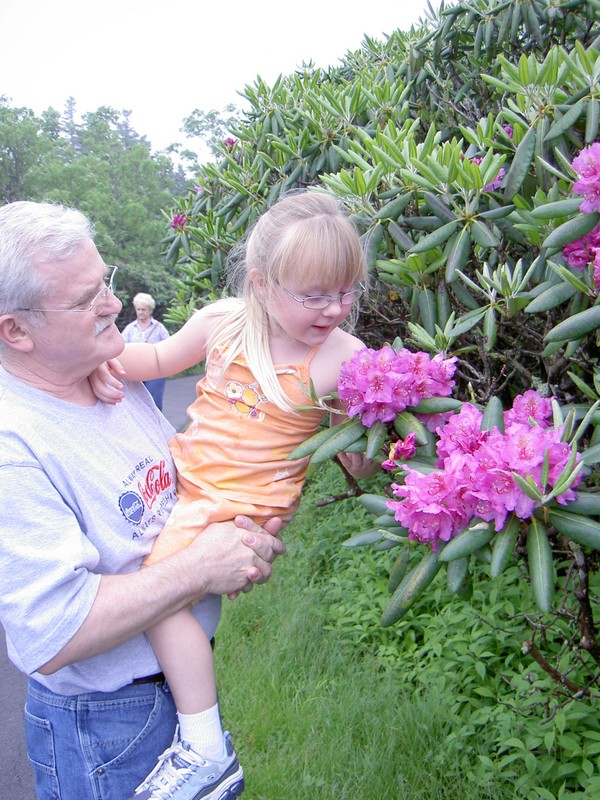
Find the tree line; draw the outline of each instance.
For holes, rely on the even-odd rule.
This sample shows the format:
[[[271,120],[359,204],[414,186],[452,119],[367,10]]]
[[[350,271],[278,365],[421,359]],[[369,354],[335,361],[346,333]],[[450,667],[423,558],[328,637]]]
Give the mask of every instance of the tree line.
[[[117,288],[124,305],[122,320],[123,325],[132,317],[131,298],[139,291],[149,292],[155,297],[159,314],[168,307],[174,295],[174,269],[169,267],[164,258],[162,241],[167,225],[163,210],[171,205],[173,197],[185,192],[190,183],[183,166],[173,156],[179,155],[177,145],[160,152],[153,152],[145,135],[140,135],[131,125],[129,111],[119,111],[107,106],[81,115],[81,121],[76,121],[76,100],[69,98],[63,112],[50,107],[37,116],[30,108],[12,106],[8,97],[0,96],[0,203],[27,200],[55,202],[78,208],[95,223],[97,246],[106,261],[119,266]],[[194,168],[194,154],[185,150],[183,161]]]

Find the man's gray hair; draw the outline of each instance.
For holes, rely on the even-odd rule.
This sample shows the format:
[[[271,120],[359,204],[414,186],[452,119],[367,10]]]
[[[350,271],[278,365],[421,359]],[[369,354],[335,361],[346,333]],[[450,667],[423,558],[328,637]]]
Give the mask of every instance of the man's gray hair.
[[[94,229],[91,222],[80,211],[57,204],[19,201],[0,207],[0,315],[11,312],[19,308],[42,307],[47,289],[46,281],[42,279],[37,268],[39,264],[69,259],[88,241],[93,240]]]

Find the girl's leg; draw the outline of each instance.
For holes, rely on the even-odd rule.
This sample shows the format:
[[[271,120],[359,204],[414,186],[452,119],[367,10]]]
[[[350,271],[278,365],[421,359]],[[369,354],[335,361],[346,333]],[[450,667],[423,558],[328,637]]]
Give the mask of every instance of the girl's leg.
[[[185,609],[157,623],[146,632],[174,698],[177,709],[181,740],[190,745],[194,751],[210,759],[221,760],[225,751],[224,737],[219,714],[213,656],[210,642],[203,629],[193,616],[190,609]]]

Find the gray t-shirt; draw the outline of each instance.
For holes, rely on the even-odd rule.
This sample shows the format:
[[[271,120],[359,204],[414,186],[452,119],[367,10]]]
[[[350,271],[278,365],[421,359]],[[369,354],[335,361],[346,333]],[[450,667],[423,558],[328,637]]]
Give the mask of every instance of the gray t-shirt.
[[[156,673],[160,669],[145,635],[139,635],[110,651],[66,667],[47,677],[34,671],[58,653],[80,628],[93,605],[101,575],[137,571],[175,503],[175,469],[166,443],[174,432],[141,384],[127,383],[124,401],[114,406],[99,402],[92,407],[76,406],[34,389],[13,378],[0,365],[0,621],[5,629],[9,656],[16,666],[55,692],[63,694],[116,690],[137,677]],[[196,614],[209,636],[214,635],[220,611],[220,597],[210,596],[196,606]]]

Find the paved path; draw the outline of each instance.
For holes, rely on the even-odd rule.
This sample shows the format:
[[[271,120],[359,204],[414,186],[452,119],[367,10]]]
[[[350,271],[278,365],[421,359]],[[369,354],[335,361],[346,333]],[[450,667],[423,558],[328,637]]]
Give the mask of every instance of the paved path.
[[[22,711],[24,706],[27,678],[16,670],[7,658],[4,635],[0,629],[0,800],[36,800],[32,770],[29,765],[25,749]],[[162,411],[177,430],[181,430],[187,423],[186,409],[195,397],[195,386],[198,376],[191,376],[167,381]]]

